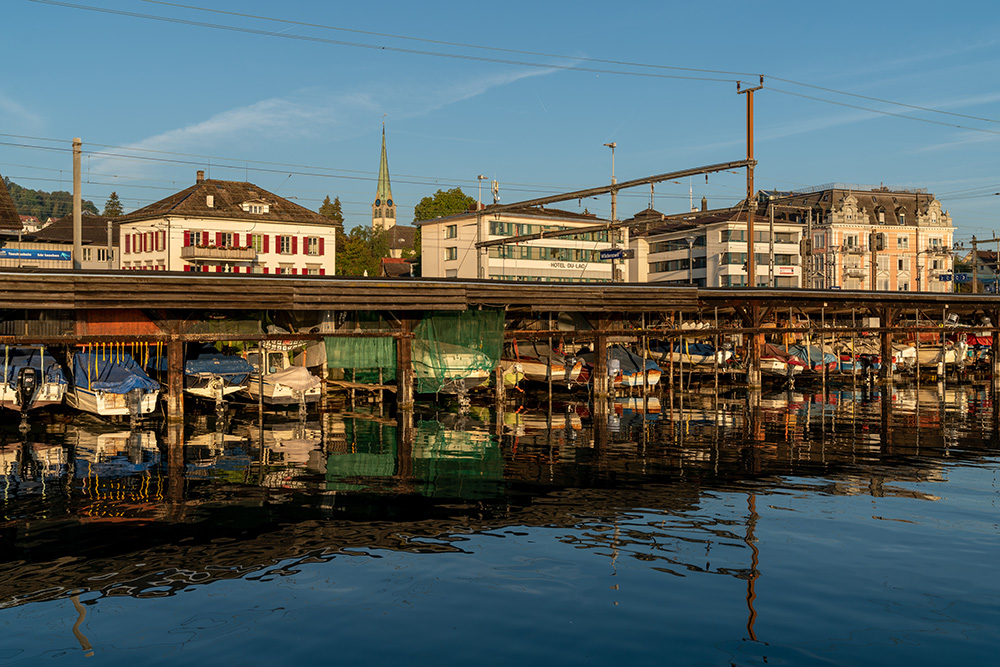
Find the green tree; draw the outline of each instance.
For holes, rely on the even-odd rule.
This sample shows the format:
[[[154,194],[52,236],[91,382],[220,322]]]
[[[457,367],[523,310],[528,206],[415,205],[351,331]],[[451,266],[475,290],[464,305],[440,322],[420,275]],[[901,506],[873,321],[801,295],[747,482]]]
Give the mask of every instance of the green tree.
[[[331,220],[341,234],[344,230],[344,219],[341,204],[338,197],[334,198],[332,203],[328,194],[319,209],[319,214]]]
[[[461,189],[457,187],[446,191],[439,190],[432,196],[424,197],[414,208],[414,222],[423,221],[461,213],[474,209],[476,202],[474,198],[463,193]]]
[[[388,256],[388,238],[385,231],[358,226],[354,228],[345,237],[343,246],[338,245],[336,260],[336,271],[338,275],[347,275],[362,276],[367,272],[367,276],[377,276],[382,258]]]
[[[72,213],[72,194],[64,191],[55,191],[51,193],[43,191],[28,189],[18,185],[5,177],[5,182],[12,199],[20,215],[34,215],[44,222],[49,218],[61,218]],[[82,200],[82,211],[97,215],[99,211],[95,205],[90,200]]]
[[[111,217],[117,217],[123,214],[123,207],[118,196],[114,190],[106,201],[103,213],[104,216]]]

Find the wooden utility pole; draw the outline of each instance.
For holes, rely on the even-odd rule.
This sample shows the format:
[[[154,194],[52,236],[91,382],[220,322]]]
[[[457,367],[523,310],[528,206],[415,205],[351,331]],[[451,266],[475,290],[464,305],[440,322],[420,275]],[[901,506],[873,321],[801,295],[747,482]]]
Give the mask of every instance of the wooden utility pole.
[[[76,271],[82,268],[82,187],[81,162],[82,142],[81,138],[74,138],[72,144],[73,166],[73,267]]]
[[[747,94],[747,194],[746,198],[747,210],[747,230],[748,256],[747,260],[748,286],[756,288],[756,274],[754,240],[754,212],[756,205],[754,197],[754,169],[755,165],[753,135],[753,93],[763,88],[763,76],[760,76],[760,82],[758,86],[741,90],[740,82],[737,82],[737,94]]]

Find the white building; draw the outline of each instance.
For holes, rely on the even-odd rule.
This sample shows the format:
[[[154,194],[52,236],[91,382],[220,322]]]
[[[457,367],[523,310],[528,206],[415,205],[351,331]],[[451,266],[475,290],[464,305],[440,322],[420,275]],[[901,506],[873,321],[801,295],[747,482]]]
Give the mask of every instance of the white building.
[[[612,248],[607,230],[591,231],[571,236],[543,238],[493,246],[477,253],[477,242],[500,240],[504,238],[594,226],[608,222],[591,215],[538,207],[493,214],[487,206],[478,213],[474,211],[416,223],[421,231],[421,272],[424,277],[487,279],[539,282],[610,282],[612,278],[612,261],[600,259],[600,252]]]
[[[33,232],[24,232],[5,241],[0,240],[0,267],[42,268],[47,269],[73,269],[73,215],[68,215]],[[117,269],[119,233],[117,218],[89,215],[81,216],[81,252],[80,265],[82,269]]]
[[[335,227],[330,220],[312,211],[249,183],[204,179],[203,171],[198,171],[196,184],[167,198],[119,218],[121,226],[121,269],[311,275],[333,275],[335,271]]]
[[[664,220],[662,225],[656,225],[656,219],[665,216],[648,208],[627,222],[641,224],[644,231],[632,231],[630,245],[635,252],[635,263],[630,266],[629,280],[633,282],[653,282],[671,285],[692,285],[700,287],[720,287],[743,286],[748,285],[747,262],[748,258],[747,221],[745,212],[734,209],[693,212],[681,220]],[[800,287],[802,274],[800,243],[804,230],[803,225],[795,222],[765,220],[758,216],[754,224],[756,285],[783,288]]]

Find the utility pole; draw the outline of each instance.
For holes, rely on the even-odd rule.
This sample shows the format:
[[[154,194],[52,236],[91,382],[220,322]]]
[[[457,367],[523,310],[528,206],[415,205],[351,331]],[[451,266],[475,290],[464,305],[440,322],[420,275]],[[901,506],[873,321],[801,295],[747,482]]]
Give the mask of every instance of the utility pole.
[[[756,205],[754,198],[754,166],[755,168],[753,137],[753,93],[763,88],[763,78],[761,74],[758,86],[741,90],[740,82],[737,82],[737,94],[747,94],[747,195],[746,199],[747,211],[748,261],[747,259],[748,283],[749,287],[756,287],[756,267],[754,245],[754,212]]]
[[[769,287],[773,290],[775,287],[775,279],[774,270],[775,266],[774,243],[774,204],[769,202],[770,223],[769,224]]]
[[[612,164],[611,189],[611,220],[613,226],[617,221],[617,188],[615,187],[617,183],[615,173],[615,154],[616,142],[604,143],[604,146],[611,149]],[[612,271],[611,282],[617,282],[617,261],[612,257]],[[611,248],[615,249],[617,246],[615,235],[615,229],[609,229]]]
[[[78,270],[82,268],[82,185],[81,162],[82,142],[81,138],[74,138],[72,143],[73,161],[73,269]]]
[[[874,229],[872,229],[869,236],[870,258],[870,291],[876,291],[876,276],[877,268],[876,245],[876,234]]]
[[[477,244],[476,250],[477,270],[477,278],[482,280],[485,276],[484,263],[483,255],[485,250],[477,245],[482,241],[483,231],[482,227],[483,223],[482,209],[483,209],[481,192],[482,190],[482,181],[488,177],[481,174],[477,176],[478,184],[477,215],[476,224]]]
[[[978,293],[978,251],[977,246],[978,242],[974,234],[971,239],[972,253],[972,271],[973,275],[972,282],[972,293]]]

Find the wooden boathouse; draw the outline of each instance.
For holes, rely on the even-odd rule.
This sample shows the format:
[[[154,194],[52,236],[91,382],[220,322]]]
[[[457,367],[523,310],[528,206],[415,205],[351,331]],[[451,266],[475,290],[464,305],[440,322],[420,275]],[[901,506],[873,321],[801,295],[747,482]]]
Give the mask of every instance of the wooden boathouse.
[[[995,382],[1000,376],[1000,297],[984,294],[778,290],[756,288],[701,289],[650,284],[562,284],[439,279],[211,274],[194,276],[185,273],[5,269],[0,272],[0,343],[8,345],[42,344],[56,346],[117,343],[156,344],[165,351],[168,364],[167,415],[170,422],[183,420],[184,343],[194,342],[292,340],[317,341],[332,337],[388,336],[396,341],[397,406],[404,411],[412,408],[414,391],[412,347],[414,322],[428,312],[503,309],[506,319],[505,338],[585,342],[598,351],[614,341],[678,340],[742,335],[745,343],[747,385],[760,387],[760,334],[799,334],[818,340],[826,336],[864,336],[881,347],[882,357],[891,358],[893,342],[903,336],[923,334],[943,343],[945,332],[961,327],[990,338],[990,371]],[[198,323],[261,317],[261,313],[280,313],[315,320],[324,312],[380,314],[392,329],[375,333],[345,330],[319,331],[315,327],[277,333],[216,333]],[[595,397],[609,394],[605,355],[596,354],[592,390]],[[553,324],[560,313],[582,316],[592,327],[572,330]],[[880,380],[892,381],[892,364],[882,364]],[[128,327],[129,312],[142,313],[142,322]],[[113,332],[99,326],[100,322],[123,321]],[[672,367],[668,387],[673,388]]]

